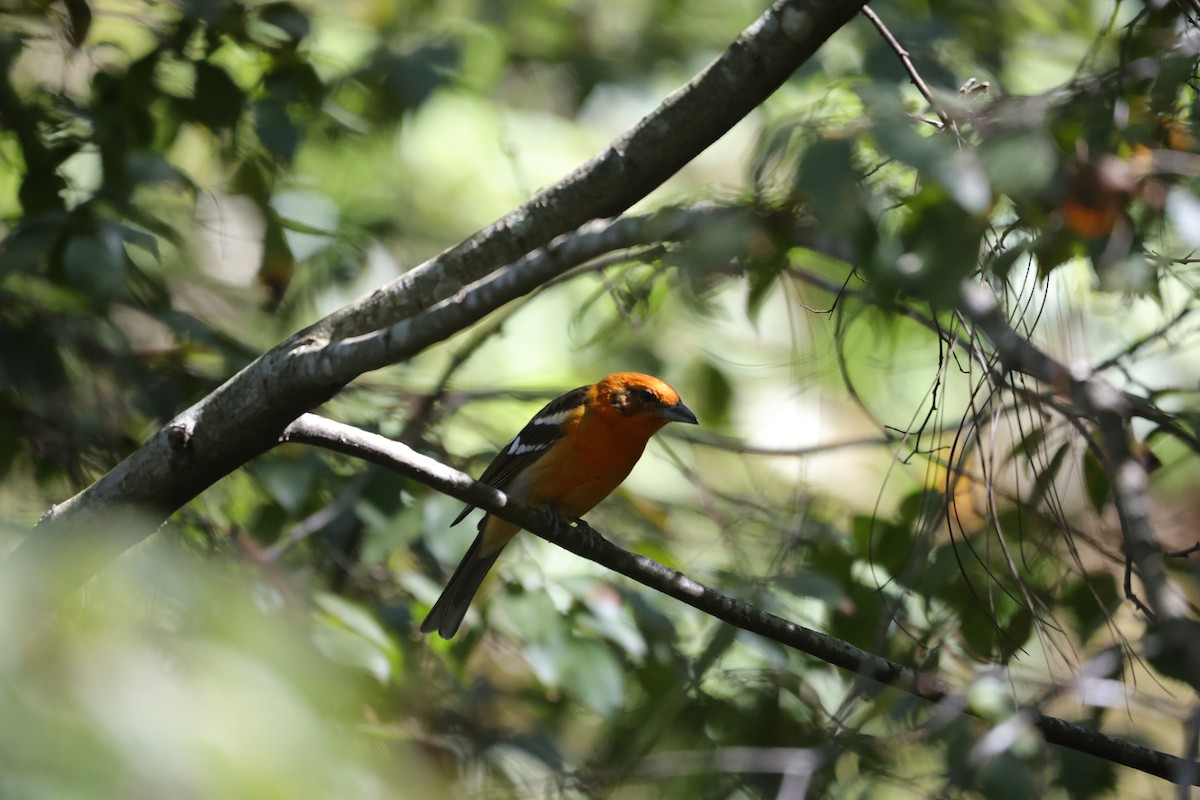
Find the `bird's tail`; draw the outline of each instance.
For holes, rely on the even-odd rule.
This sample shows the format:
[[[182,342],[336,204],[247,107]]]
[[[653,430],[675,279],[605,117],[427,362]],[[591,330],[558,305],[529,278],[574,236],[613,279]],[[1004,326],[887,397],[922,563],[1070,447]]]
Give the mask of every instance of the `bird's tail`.
[[[476,593],[490,569],[502,551],[504,543],[485,554],[483,550],[485,532],[481,524],[481,531],[452,575],[442,593],[420,626],[420,631],[425,634],[436,630],[443,639],[450,639],[456,633]]]

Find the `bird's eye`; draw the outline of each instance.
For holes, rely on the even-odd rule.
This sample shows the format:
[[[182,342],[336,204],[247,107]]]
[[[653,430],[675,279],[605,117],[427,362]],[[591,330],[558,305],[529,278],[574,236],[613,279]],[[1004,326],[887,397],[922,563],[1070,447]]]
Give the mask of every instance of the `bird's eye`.
[[[635,387],[631,389],[631,394],[640,401],[645,402],[657,402],[657,397],[651,390],[640,387]]]

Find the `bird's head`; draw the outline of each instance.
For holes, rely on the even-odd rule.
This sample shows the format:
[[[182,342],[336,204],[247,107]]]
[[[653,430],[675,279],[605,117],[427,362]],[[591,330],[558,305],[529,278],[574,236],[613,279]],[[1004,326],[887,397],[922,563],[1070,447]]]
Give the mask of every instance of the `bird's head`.
[[[671,421],[698,425],[698,420],[692,411],[683,404],[678,394],[670,385],[655,377],[641,373],[624,372],[608,375],[594,386],[598,406],[606,413],[650,424],[655,430]]]

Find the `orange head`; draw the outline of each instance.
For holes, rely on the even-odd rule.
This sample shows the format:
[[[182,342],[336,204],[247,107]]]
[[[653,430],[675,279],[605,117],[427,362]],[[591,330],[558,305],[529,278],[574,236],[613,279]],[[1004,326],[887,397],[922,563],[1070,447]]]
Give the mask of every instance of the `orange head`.
[[[609,375],[590,387],[589,394],[594,401],[588,405],[598,413],[614,421],[623,420],[625,424],[634,423],[652,433],[671,421],[698,425],[697,417],[682,403],[678,394],[670,385],[655,377],[640,373],[622,372]]]

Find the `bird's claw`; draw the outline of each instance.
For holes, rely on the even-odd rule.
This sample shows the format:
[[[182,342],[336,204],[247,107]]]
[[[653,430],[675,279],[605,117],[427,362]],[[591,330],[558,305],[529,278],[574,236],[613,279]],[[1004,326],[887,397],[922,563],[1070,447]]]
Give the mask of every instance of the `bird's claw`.
[[[572,528],[572,521],[563,516],[555,506],[550,503],[546,503],[544,508],[550,520],[550,524],[557,534],[564,534]]]

